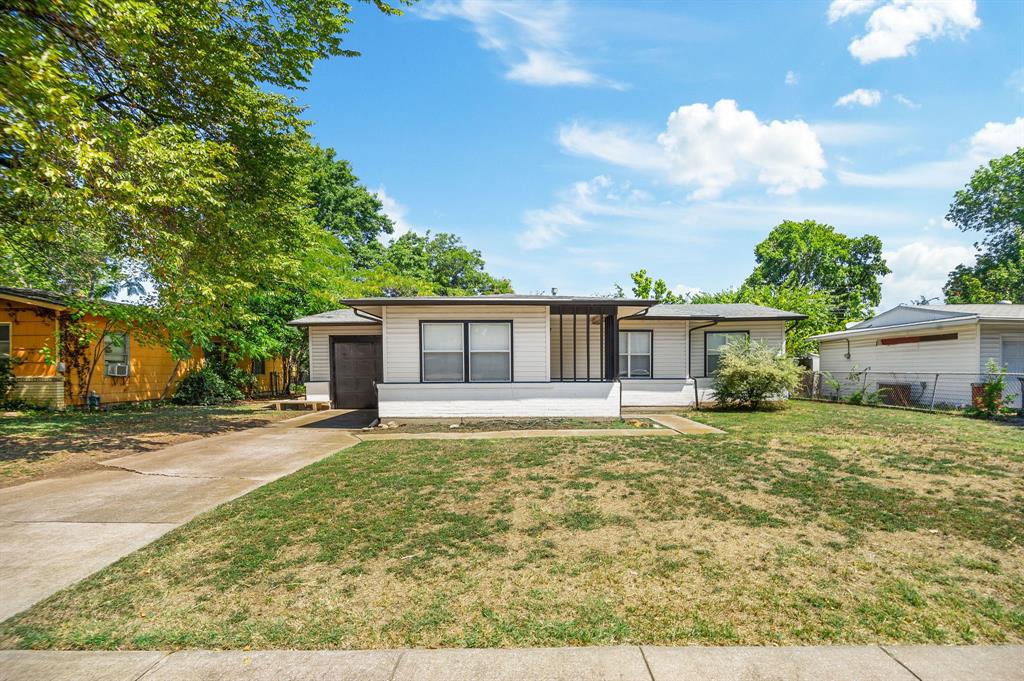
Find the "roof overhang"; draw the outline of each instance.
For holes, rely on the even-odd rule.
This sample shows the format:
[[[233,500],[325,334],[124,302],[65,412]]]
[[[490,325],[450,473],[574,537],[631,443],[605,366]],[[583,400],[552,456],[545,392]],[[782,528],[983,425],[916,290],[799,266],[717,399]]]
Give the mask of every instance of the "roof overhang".
[[[54,310],[64,310],[69,308],[65,305],[29,296],[20,295],[4,292],[0,292],[0,299],[8,300],[33,306]]]
[[[608,314],[615,314],[618,319],[638,314],[656,303],[654,299],[641,299],[553,296],[427,296],[423,297],[387,297],[346,299],[339,301],[358,312],[382,318],[384,308],[398,306],[529,306],[541,306],[550,308],[552,314]]]
[[[807,319],[807,315],[792,313],[785,316],[752,316],[740,317],[721,315],[652,315],[641,313],[629,318],[655,321],[662,320],[669,320],[680,321],[684,320],[695,321],[738,322],[771,321],[796,321]]]
[[[812,336],[808,337],[809,340],[827,341],[832,340],[840,340],[846,338],[873,335],[899,333],[903,331],[911,331],[923,328],[934,328],[938,329],[971,324],[981,321],[977,315],[970,315],[929,320],[925,321],[894,325],[851,329]]]

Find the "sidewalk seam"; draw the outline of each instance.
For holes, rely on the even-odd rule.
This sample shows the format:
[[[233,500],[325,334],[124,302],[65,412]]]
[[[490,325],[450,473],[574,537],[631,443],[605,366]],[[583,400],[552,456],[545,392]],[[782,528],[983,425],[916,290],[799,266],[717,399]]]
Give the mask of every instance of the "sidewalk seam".
[[[908,672],[912,677],[918,681],[922,681],[924,680],[891,652],[883,645],[878,645],[879,648],[888,656]]]
[[[646,668],[651,681],[655,681],[653,673],[648,660],[647,660],[645,651],[643,646],[641,645],[636,647],[638,648]]]
[[[152,671],[170,657],[172,653],[165,653],[163,656],[156,660],[148,667],[131,681],[140,681]]]
[[[406,651],[401,649],[395,661],[394,665],[388,678],[388,681],[394,681],[395,676],[400,663],[404,656]]]

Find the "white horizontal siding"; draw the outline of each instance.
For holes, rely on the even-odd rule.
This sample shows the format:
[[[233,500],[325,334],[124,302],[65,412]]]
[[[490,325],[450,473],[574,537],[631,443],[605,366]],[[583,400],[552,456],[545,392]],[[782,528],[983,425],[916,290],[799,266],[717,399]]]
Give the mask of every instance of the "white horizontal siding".
[[[330,382],[330,337],[346,335],[380,335],[382,331],[379,324],[361,325],[309,326],[309,356],[310,382]]]
[[[682,320],[622,320],[619,324],[620,330],[652,330],[653,352],[653,375],[654,379],[671,378],[684,378],[690,376],[686,369],[688,348],[687,337],[689,322]]]
[[[741,331],[748,331],[752,340],[763,342],[780,351],[785,351],[785,330],[786,322],[782,320],[767,320],[769,321],[735,322],[723,322],[693,330],[690,334],[691,340],[690,347],[692,351],[691,364],[691,376],[698,377],[705,377],[705,360],[704,349],[706,332]]]
[[[384,345],[383,354],[385,383],[411,383],[420,381],[420,321],[466,321],[511,320],[513,332],[513,380],[518,382],[549,381],[549,365],[548,310],[547,306],[441,305],[384,306],[383,311]]]
[[[597,417],[612,417],[620,415],[620,387],[618,383],[602,383],[464,384],[383,384],[379,386],[379,414],[381,418],[511,417],[572,416]]]
[[[1019,322],[981,322],[980,355],[979,371],[985,372],[987,363],[990,358],[996,361],[1001,366],[1005,363],[1002,355],[1002,341],[1004,337],[1016,340],[1024,339],[1024,319]]]

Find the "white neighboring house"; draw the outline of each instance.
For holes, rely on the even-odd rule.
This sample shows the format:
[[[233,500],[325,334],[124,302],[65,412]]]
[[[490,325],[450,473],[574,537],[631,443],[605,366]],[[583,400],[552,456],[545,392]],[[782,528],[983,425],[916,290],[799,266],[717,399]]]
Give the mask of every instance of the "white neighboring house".
[[[685,406],[704,398],[722,347],[732,338],[743,334],[766,342],[784,352],[786,325],[806,316],[753,305],[657,305],[654,300],[505,294],[462,297],[363,298],[340,301],[350,307],[294,320],[289,324],[308,329],[310,367],[307,400],[330,401],[335,408],[378,408],[381,418],[563,416],[619,416],[622,406]]]
[[[821,371],[838,378],[854,374],[856,378],[844,387],[843,394],[865,385],[869,389],[887,388],[892,394],[885,401],[892,403],[908,402],[919,406],[942,405],[962,407],[970,404],[979,384],[985,380],[986,366],[990,358],[1009,373],[1007,392],[1019,407],[1023,385],[1017,378],[1024,375],[1024,304],[1004,304],[899,306],[841,331],[818,335]]]

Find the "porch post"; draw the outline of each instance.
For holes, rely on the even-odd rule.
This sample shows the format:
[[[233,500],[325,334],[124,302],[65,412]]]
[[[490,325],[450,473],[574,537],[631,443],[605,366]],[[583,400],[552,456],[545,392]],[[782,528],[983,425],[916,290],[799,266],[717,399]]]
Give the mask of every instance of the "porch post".
[[[614,306],[609,314],[606,326],[606,331],[605,344],[607,348],[605,360],[605,368],[606,380],[616,380],[619,372],[618,357],[618,320]]]

